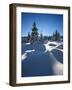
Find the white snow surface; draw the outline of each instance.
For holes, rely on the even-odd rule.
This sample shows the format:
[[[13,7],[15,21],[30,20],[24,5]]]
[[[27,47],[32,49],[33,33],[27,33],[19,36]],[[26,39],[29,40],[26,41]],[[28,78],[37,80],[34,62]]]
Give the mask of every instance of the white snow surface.
[[[36,51],[34,49],[32,50],[26,50],[25,53],[28,53]]]
[[[27,53],[24,53],[21,58],[23,60],[24,60],[28,57],[27,56],[26,57]]]
[[[64,43],[62,42],[59,43],[54,41],[53,42],[49,42],[45,44],[44,44],[46,48],[46,51],[52,51],[53,49],[57,49],[61,51],[63,51],[63,49],[58,49],[57,47],[62,44]],[[53,44],[57,46],[51,46],[48,44]]]

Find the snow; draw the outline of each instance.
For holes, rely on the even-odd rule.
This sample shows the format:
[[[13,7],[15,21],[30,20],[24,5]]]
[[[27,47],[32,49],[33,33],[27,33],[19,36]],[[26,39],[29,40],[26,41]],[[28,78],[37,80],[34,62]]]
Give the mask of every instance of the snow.
[[[62,42],[58,43],[60,42],[54,42],[56,41],[52,42],[49,42],[45,44],[44,44],[46,48],[46,51],[51,51],[56,48],[57,49],[63,51],[63,49],[58,49],[57,47],[61,45],[62,44],[64,44]],[[51,46],[48,44],[53,44],[57,46]]]
[[[26,45],[30,45],[30,43],[26,43]]]
[[[55,64],[54,62],[53,68],[54,74],[57,75],[63,75],[63,64],[59,63],[61,62],[56,62]]]
[[[63,44],[63,42],[48,42],[45,44],[40,43],[42,42],[36,42],[32,44],[28,43],[22,45],[22,77],[24,76],[28,77],[26,76],[34,76],[49,75],[63,75],[63,49],[57,48],[58,46]],[[54,44],[53,46],[51,45],[50,47],[50,44]]]
[[[36,51],[34,49],[32,50],[26,50],[25,53],[28,53]]]
[[[21,58],[23,60],[24,60],[28,57],[27,56],[26,57],[27,53],[24,53]]]

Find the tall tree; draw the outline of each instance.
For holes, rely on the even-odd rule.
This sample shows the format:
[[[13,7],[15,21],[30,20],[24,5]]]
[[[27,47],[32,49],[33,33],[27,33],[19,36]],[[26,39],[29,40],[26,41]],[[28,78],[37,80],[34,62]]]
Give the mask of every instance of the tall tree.
[[[36,26],[36,23],[34,21],[33,26],[31,36],[30,40],[31,42],[32,43],[36,41],[38,41],[39,37],[38,36],[38,30]]]

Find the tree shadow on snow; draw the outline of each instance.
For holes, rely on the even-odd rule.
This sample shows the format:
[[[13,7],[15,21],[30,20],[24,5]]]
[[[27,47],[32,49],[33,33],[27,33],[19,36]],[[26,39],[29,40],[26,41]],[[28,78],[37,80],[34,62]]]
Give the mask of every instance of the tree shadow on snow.
[[[59,50],[55,49],[54,49],[51,51],[55,57],[59,62],[63,64],[63,52]]]

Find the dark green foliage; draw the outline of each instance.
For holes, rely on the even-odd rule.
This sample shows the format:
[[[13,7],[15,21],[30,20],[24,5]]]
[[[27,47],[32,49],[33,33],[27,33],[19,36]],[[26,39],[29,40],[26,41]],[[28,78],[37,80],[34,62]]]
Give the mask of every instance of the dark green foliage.
[[[32,43],[39,40],[38,34],[38,30],[36,26],[36,23],[34,21],[33,26],[31,35],[30,42]]]

